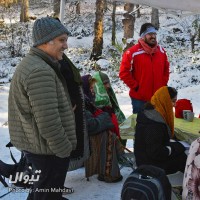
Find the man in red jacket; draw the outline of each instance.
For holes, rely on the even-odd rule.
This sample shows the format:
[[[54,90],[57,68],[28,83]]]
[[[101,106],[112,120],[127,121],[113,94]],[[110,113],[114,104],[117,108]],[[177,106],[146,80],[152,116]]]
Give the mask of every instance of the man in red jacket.
[[[149,101],[155,92],[161,87],[167,85],[169,78],[169,64],[167,56],[165,51],[162,47],[157,44],[156,35],[156,28],[150,23],[146,23],[141,26],[140,33],[140,38],[137,44],[131,47],[123,54],[122,61],[120,67],[119,77],[130,89],[129,94],[131,98],[133,109],[133,113],[138,113],[142,108],[145,102]]]

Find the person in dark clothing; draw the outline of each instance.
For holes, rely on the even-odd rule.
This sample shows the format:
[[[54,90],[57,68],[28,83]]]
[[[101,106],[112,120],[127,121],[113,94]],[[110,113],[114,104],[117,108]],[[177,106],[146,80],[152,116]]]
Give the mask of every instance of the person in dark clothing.
[[[66,82],[71,102],[74,109],[74,110],[76,129],[77,144],[76,149],[71,152],[70,159],[69,167],[68,171],[76,170],[84,165],[84,161],[89,157],[88,136],[86,129],[85,115],[84,106],[84,97],[82,87],[82,82],[81,77],[79,71],[65,54],[63,54],[63,59],[59,61],[59,62],[61,66],[60,71]],[[63,194],[69,194],[74,192],[74,188],[64,186],[64,190]]]
[[[137,120],[135,138],[134,149],[137,167],[141,165],[146,164],[154,165],[161,168],[165,170],[166,174],[170,174],[179,171],[184,172],[187,157],[185,153],[185,148],[182,144],[175,140],[171,140],[174,138],[174,120],[173,107],[175,104],[177,97],[177,92],[174,88],[163,86],[155,92],[149,103],[145,104],[145,109],[138,113]]]
[[[82,82],[79,70],[66,55],[67,54],[63,54],[62,59],[63,60],[59,60],[60,68],[60,72],[62,76],[65,80],[69,94],[69,95],[74,112],[76,128],[76,132],[77,144],[76,149],[71,152],[70,159],[69,167],[68,171],[76,170],[84,165],[84,162],[89,156],[88,134],[86,128],[84,101],[84,96],[82,86]],[[62,194],[69,194],[74,192],[73,188],[69,188],[64,186],[64,191],[66,191]],[[56,20],[60,22],[59,18],[55,18]]]
[[[60,70],[62,74],[66,81],[67,86],[70,97],[71,102],[74,109],[76,128],[77,144],[76,148],[71,154],[71,160],[75,159],[79,159],[85,156],[84,153],[84,145],[85,147],[84,141],[84,137],[87,133],[86,132],[86,128],[84,112],[84,97],[82,87],[82,82],[81,77],[79,71],[65,54],[63,54],[63,59],[59,61],[59,62],[61,66]]]

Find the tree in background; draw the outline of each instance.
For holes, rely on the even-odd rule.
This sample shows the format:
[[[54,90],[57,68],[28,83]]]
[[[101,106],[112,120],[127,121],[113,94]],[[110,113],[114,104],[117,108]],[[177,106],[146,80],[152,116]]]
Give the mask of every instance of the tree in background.
[[[53,0],[53,14],[54,12],[53,17],[59,17],[60,11],[60,0]]]
[[[141,16],[140,9],[140,5],[136,5],[137,13],[137,18],[140,18]]]
[[[70,1],[69,4],[69,9],[70,13],[74,13],[78,15],[82,14],[81,13],[81,2],[79,1]]]
[[[10,5],[18,2],[18,0],[0,0],[0,5],[2,5],[6,7],[6,8],[10,6]]]
[[[81,6],[79,5],[81,5],[79,0],[78,2],[77,0],[76,7],[76,14],[80,15]]]
[[[135,18],[135,14],[131,14],[132,10],[133,12],[134,4],[128,3],[127,2],[124,6],[124,11],[126,11],[123,16],[124,16],[124,19],[122,19],[123,27],[124,25],[124,37],[125,39],[132,38],[133,38],[134,34],[134,28]]]
[[[158,30],[159,28],[159,12],[157,8],[152,8],[151,18],[151,22]]]
[[[96,17],[94,25],[94,34],[93,47],[92,52],[90,58],[92,60],[97,60],[101,57],[102,53],[103,45],[103,26],[104,10],[104,6],[105,0],[96,0],[96,11],[95,13]]]
[[[189,32],[191,44],[191,51],[194,52],[195,48],[195,41],[199,41],[200,31],[199,33],[200,29],[200,21],[199,23],[200,19],[200,17],[198,14],[197,16],[196,14],[195,19],[192,23],[192,27],[190,31],[190,29],[188,30]]]
[[[21,0],[21,9],[20,18],[20,22],[25,22],[29,21],[29,10],[28,12],[29,8],[29,0]]]
[[[111,41],[112,39],[112,45],[115,45],[116,31],[116,23],[115,18],[116,10],[116,6],[117,4],[115,0],[113,3],[112,19],[112,36]]]

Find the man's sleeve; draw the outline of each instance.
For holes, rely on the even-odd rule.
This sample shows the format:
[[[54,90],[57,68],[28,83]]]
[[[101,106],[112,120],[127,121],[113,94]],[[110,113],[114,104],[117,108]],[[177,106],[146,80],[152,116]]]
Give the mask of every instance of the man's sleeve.
[[[135,81],[132,75],[133,72],[131,71],[134,71],[134,67],[132,55],[130,51],[128,49],[123,55],[122,60],[120,66],[119,76],[120,78],[128,87],[133,89],[138,87],[138,84],[136,80]]]
[[[164,79],[165,83],[163,84],[167,85],[169,80],[169,72],[170,68],[169,70],[170,66],[167,55],[166,56],[166,51],[165,53],[165,58],[164,71]]]

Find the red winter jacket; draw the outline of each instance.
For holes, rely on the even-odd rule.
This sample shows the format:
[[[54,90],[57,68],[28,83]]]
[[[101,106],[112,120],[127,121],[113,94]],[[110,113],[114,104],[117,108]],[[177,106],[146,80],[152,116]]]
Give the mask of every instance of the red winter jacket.
[[[151,56],[145,52],[139,43],[132,47],[127,50],[123,55],[122,61],[120,67],[119,77],[130,89],[129,95],[133,98],[145,101],[149,101],[157,89],[163,86],[167,85],[169,77],[169,64],[165,50],[158,45],[156,53]]]

